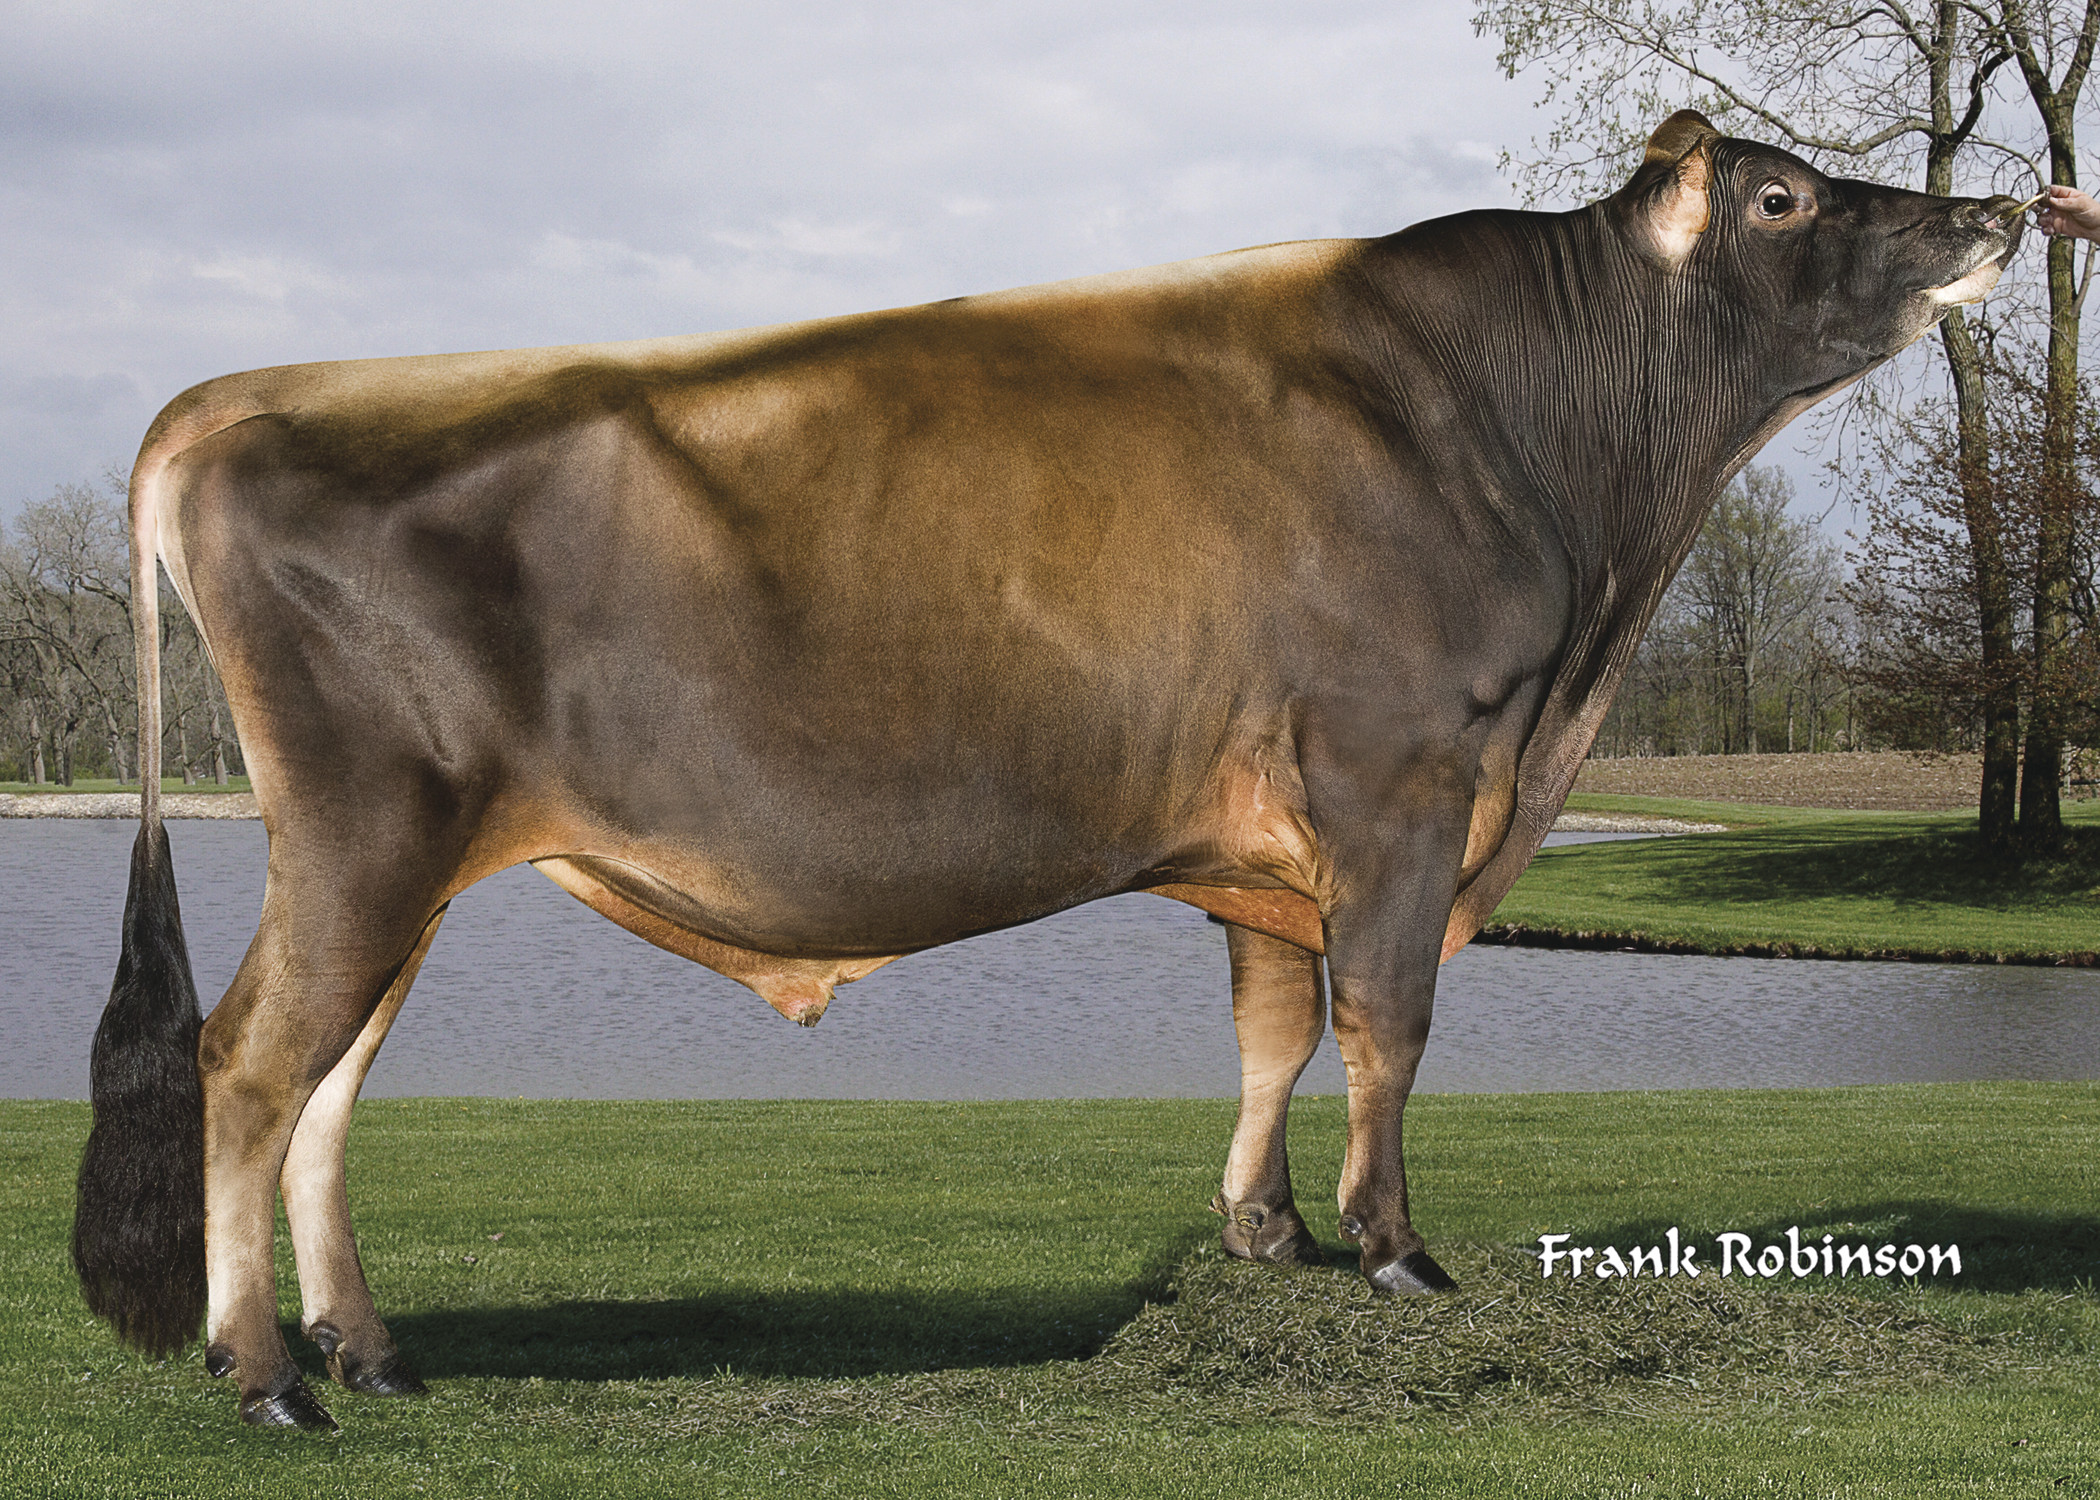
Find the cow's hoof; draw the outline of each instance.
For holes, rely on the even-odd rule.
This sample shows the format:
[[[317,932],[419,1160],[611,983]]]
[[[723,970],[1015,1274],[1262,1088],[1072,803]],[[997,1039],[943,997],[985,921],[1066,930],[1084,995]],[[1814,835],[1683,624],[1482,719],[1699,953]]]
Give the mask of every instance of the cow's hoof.
[[[360,1360],[347,1354],[329,1359],[328,1366],[331,1376],[346,1388],[365,1394],[402,1397],[426,1395],[427,1387],[397,1351],[390,1350],[376,1361]]]
[[[1454,1290],[1457,1284],[1425,1250],[1419,1250],[1366,1272],[1366,1278],[1375,1290],[1390,1294],[1411,1295]]]
[[[1212,1206],[1227,1217],[1221,1238],[1224,1251],[1234,1257],[1267,1264],[1325,1266],[1327,1259],[1291,1204],[1275,1210],[1268,1210],[1246,1203],[1227,1210],[1219,1201]]]
[[[242,1422],[259,1427],[284,1427],[313,1432],[338,1432],[340,1427],[314,1397],[302,1381],[295,1381],[289,1388],[277,1394],[259,1394],[243,1398],[240,1410]]]
[[[375,1357],[361,1355],[347,1346],[340,1330],[331,1323],[323,1321],[314,1324],[305,1331],[322,1352],[330,1377],[346,1388],[360,1393],[384,1396],[417,1396],[427,1394],[427,1388],[396,1350],[389,1345]]]

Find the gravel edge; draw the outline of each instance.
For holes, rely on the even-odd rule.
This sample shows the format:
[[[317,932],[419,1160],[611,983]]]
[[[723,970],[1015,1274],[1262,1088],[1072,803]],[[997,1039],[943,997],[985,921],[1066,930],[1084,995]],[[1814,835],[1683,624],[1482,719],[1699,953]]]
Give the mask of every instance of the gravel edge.
[[[131,793],[55,793],[22,795],[0,793],[0,818],[83,818],[136,820],[140,814],[140,795]],[[251,793],[176,794],[164,792],[160,801],[164,818],[255,819],[260,816],[256,800]]]

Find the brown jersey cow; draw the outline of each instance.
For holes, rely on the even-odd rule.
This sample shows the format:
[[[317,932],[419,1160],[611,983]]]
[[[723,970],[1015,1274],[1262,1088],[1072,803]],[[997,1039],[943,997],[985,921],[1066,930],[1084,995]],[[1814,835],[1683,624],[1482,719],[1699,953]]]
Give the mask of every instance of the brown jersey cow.
[[[1279,245],[1114,276],[754,332],[614,345],[275,368],[208,382],[173,401],[147,435],[131,486],[145,793],[119,976],[94,1049],[95,1128],[82,1169],[74,1255],[92,1306],[145,1349],[179,1346],[208,1311],[208,1369],[236,1378],[250,1422],[329,1426],[280,1339],[269,1246],[280,1184],[303,1288],[305,1330],[353,1390],[418,1390],[373,1307],[348,1225],[342,1150],[355,1094],[455,893],[524,860],[630,931],[741,980],[791,1018],[813,1023],[838,984],[906,954],[1117,893],[1152,889],[1204,907],[1229,923],[1244,1102],[1219,1201],[1233,1252],[1278,1261],[1310,1252],[1282,1152],[1284,1108],[1331,1012],[1351,1091],[1340,1221],[1374,1287],[1405,1292],[1450,1285],[1409,1222],[1400,1121],[1430,1025],[1438,963],[1474,934],[1541,844],[1648,618],[1722,485],[1785,422],[1989,289],[2017,243],[2008,200],[1939,199],[1835,178],[1683,112],[1662,125],[1623,191],[1572,213],[1467,212],[1379,239]],[[254,944],[201,1034],[159,812],[156,562],[164,562],[223,676],[270,838],[268,891]]]

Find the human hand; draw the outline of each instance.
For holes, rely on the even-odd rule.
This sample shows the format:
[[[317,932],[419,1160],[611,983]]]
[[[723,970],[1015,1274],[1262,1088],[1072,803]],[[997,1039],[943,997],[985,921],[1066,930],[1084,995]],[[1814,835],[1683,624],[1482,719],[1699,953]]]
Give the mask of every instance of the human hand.
[[[2050,235],[2100,240],[2100,204],[2087,194],[2075,188],[2059,185],[2048,187],[2046,202],[2037,210],[2036,225]]]

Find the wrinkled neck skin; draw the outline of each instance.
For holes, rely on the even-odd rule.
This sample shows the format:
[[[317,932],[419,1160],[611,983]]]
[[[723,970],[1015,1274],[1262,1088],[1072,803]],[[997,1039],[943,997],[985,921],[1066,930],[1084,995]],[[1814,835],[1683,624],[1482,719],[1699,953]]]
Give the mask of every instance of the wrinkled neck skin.
[[[1577,641],[1622,618],[1635,630],[1644,623],[1722,489],[1767,439],[1835,383],[1800,391],[1770,377],[1769,335],[1747,307],[1718,293],[1692,266],[1668,271],[1629,248],[1609,200],[1563,215],[1486,211],[1442,221],[1434,238],[1405,231],[1378,243],[1362,268],[1389,313],[1393,342],[1411,347],[1417,359],[1386,367],[1436,371],[1441,390],[1416,373],[1387,382],[1397,424],[1412,435],[1435,490],[1449,502],[1486,508],[1523,532],[1545,526],[1564,548],[1573,588]]]
[[[1515,819],[1502,848],[1461,895],[1447,940],[1447,957],[1483,923],[1549,832],[1646,625],[1721,490],[1750,457],[1793,416],[1849,378],[1832,379],[1828,359],[1786,361],[1816,374],[1798,387],[1774,378],[1773,331],[1699,275],[1697,261],[1669,270],[1634,249],[1610,200],[1562,215],[1485,210],[1438,222],[1432,235],[1407,230],[1371,245],[1359,272],[1384,314],[1370,361],[1385,372],[1394,443],[1439,502],[1489,514],[1507,534],[1536,537],[1565,561],[1570,606],[1565,645],[1518,773]]]

